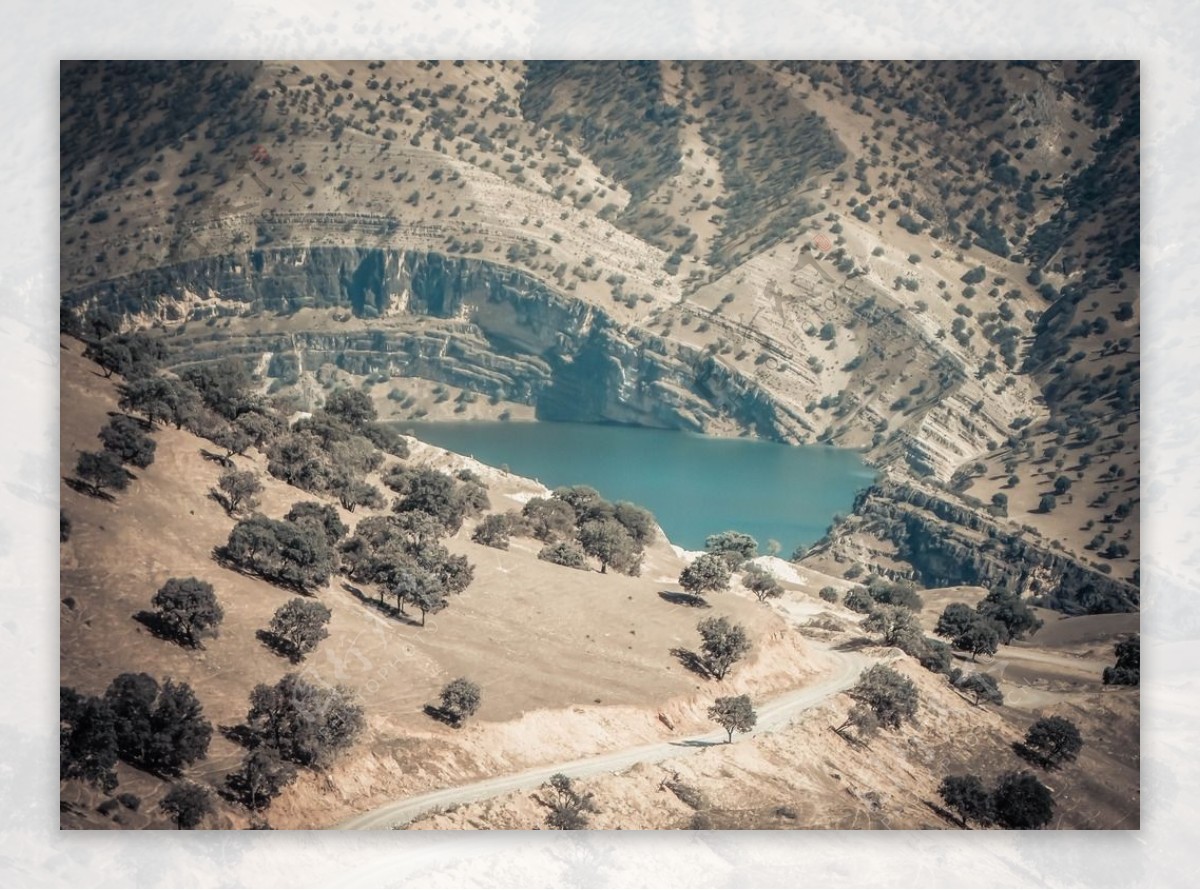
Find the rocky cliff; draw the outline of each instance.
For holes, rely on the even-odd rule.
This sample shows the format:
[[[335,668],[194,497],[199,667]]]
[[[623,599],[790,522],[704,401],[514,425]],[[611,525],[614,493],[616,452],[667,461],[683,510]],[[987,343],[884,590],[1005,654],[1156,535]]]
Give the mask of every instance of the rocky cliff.
[[[621,324],[594,305],[558,294],[520,271],[486,261],[415,251],[329,247],[283,247],[207,258],[155,269],[64,293],[64,305],[80,317],[112,314],[128,329],[251,315],[262,322],[256,333],[225,334],[220,328],[187,337],[176,351],[180,365],[238,355],[257,365],[265,357],[268,374],[285,378],[328,362],[354,374],[414,376],[448,383],[491,397],[533,405],[545,420],[604,421],[704,431],[723,421],[764,437],[786,440],[808,435],[808,426],[799,414],[779,407],[759,385],[716,361],[710,353]],[[271,321],[306,309],[338,310],[355,319],[354,331],[343,331],[331,322],[309,330]]]
[[[1031,534],[1032,529],[1015,530],[1009,525],[990,519],[982,508],[970,508],[936,492],[905,483],[884,481],[859,494],[851,516],[841,521],[813,551],[836,550],[843,539],[862,531],[895,546],[897,556],[912,566],[918,580],[926,587],[965,585],[1009,588],[1034,597],[1040,604],[1072,614],[1137,611],[1140,593],[1134,585],[1095,570],[1065,552],[1054,550]]]

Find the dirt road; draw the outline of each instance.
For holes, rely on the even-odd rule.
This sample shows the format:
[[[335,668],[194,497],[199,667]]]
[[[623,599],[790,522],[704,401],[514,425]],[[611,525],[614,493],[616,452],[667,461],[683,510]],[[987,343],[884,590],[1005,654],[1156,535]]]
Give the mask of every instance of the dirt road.
[[[725,743],[726,733],[720,729],[705,735],[683,737],[533,769],[469,784],[439,790],[395,801],[344,821],[333,828],[344,830],[390,829],[409,822],[431,809],[473,802],[539,786],[558,772],[577,779],[604,772],[618,772],[639,763],[656,763],[682,756],[697,749]],[[875,660],[858,652],[841,652],[830,649],[828,654],[837,660],[837,670],[819,683],[788,693],[757,706],[758,722],[751,734],[759,734],[783,727],[797,715],[852,686],[862,670]]]

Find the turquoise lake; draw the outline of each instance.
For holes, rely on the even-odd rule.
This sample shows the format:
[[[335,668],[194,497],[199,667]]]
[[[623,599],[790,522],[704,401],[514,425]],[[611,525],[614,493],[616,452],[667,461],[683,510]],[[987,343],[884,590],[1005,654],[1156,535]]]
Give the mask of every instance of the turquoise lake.
[[[633,501],[651,510],[672,542],[688,549],[702,549],[707,536],[730,528],[753,535],[764,550],[769,539],[780,542],[785,559],[796,546],[813,544],[825,533],[835,514],[848,512],[858,491],[872,484],[876,473],[853,452],[821,446],[790,446],[756,440],[716,438],[679,431],[612,425],[536,422],[466,422],[404,423],[395,427],[427,442],[534,479],[551,488],[582,483],[597,488],[606,499]]]

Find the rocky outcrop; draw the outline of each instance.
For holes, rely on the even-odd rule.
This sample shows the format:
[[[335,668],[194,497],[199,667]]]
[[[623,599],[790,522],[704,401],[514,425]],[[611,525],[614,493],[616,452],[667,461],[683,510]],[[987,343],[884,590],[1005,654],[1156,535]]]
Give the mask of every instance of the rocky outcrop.
[[[191,337],[179,355],[179,365],[239,354],[256,365],[266,355],[268,374],[284,377],[328,362],[353,373],[420,377],[444,382],[488,396],[533,405],[545,420],[602,421],[703,431],[722,421],[769,439],[789,440],[809,435],[805,418],[779,406],[755,383],[722,364],[709,353],[621,325],[593,305],[563,296],[517,270],[480,260],[413,251],[350,248],[286,247],[195,260],[64,293],[64,304],[81,317],[109,312],[129,328],[233,316],[254,316],[264,319],[261,333],[224,336],[218,329],[202,337]],[[311,308],[340,310],[368,322],[351,334],[327,330],[272,331],[269,318]]]
[[[1139,602],[1138,588],[1124,581],[1103,574],[1065,553],[1048,548],[1045,543],[1031,538],[1027,530],[1016,532],[990,519],[982,508],[969,507],[931,491],[903,483],[883,481],[859,494],[852,513],[814,550],[837,549],[839,539],[863,530],[896,546],[897,555],[913,567],[920,582],[927,587],[966,585],[1008,588],[1035,596],[1040,604],[1072,614],[1137,611]]]

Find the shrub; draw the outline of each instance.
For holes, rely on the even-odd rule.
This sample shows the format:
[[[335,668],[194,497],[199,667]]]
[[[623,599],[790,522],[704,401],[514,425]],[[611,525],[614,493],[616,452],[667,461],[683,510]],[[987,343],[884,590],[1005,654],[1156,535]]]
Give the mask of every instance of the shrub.
[[[559,565],[576,569],[588,569],[586,556],[580,547],[570,542],[559,542],[546,545],[538,554],[539,559]]]

